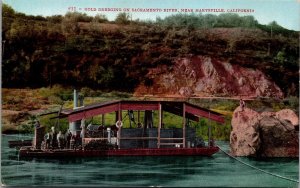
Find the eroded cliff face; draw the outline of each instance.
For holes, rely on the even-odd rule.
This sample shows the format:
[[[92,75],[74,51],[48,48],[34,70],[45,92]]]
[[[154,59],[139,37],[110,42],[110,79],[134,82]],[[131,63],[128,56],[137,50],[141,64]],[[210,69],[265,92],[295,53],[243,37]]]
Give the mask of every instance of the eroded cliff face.
[[[280,88],[260,71],[249,68],[242,67],[238,65],[205,56],[194,56],[192,57],[177,59],[174,64],[173,68],[165,66],[159,68],[151,69],[146,76],[151,79],[153,84],[147,86],[142,84],[138,86],[135,92],[136,95],[144,95],[146,94],[162,96],[194,97],[209,96],[230,96],[259,97],[268,97],[281,98],[283,97],[283,93]]]

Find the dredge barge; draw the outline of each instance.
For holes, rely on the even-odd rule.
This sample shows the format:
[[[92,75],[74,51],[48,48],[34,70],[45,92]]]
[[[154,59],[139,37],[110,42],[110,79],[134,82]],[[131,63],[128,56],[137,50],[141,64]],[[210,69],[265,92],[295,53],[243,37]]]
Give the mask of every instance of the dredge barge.
[[[60,118],[67,118],[69,122],[69,130],[72,135],[76,135],[80,142],[77,146],[71,143],[63,144],[59,143],[57,147],[48,147],[44,136],[46,131],[42,126],[35,129],[35,135],[32,146],[21,147],[19,153],[20,157],[35,157],[39,158],[55,157],[59,158],[70,157],[90,157],[113,156],[165,156],[169,155],[180,156],[210,156],[219,151],[219,147],[214,146],[210,139],[206,145],[201,138],[196,137],[196,129],[190,125],[190,121],[198,122],[200,117],[206,118],[219,123],[224,123],[224,119],[221,114],[212,111],[192,104],[187,102],[163,101],[111,101],[80,107],[76,107],[73,109],[61,111]],[[182,117],[182,128],[165,128],[164,121],[164,114],[165,112]],[[115,114],[115,125],[108,126],[105,122],[105,114]],[[102,121],[101,125],[90,124],[86,126],[87,120],[100,115]],[[130,125],[123,126],[125,115],[128,119]],[[143,118],[143,123],[140,122]]]

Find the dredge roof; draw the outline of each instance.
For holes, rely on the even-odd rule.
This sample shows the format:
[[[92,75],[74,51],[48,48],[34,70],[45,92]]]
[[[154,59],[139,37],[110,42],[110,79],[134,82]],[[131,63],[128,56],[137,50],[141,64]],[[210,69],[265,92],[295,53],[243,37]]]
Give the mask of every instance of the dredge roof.
[[[129,100],[118,100],[114,101],[110,101],[92,104],[83,107],[79,107],[74,109],[66,109],[61,112],[62,117],[68,117],[69,121],[76,121],[84,118],[88,118],[93,116],[102,114],[109,113],[121,110],[158,110],[160,104],[162,111],[168,112],[172,113],[176,115],[183,116],[183,111],[185,108],[186,117],[191,120],[198,121],[200,117],[204,117],[220,123],[224,123],[224,118],[221,114],[199,106],[183,101],[161,101]]]

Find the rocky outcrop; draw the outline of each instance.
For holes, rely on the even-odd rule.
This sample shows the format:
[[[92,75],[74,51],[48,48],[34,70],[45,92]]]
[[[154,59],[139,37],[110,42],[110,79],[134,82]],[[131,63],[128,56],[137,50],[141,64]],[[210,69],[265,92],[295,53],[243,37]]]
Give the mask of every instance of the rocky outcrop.
[[[230,141],[231,153],[235,156],[248,156],[271,157],[298,157],[299,149],[298,133],[294,127],[299,125],[299,120],[296,114],[292,110],[286,109],[276,112],[265,112],[259,113],[251,109],[245,108],[243,112],[239,106],[233,113],[232,123],[232,131],[230,137]]]
[[[289,109],[284,109],[282,110],[275,113],[277,114],[275,114],[278,119],[282,119],[290,121],[292,125],[297,126],[299,125],[299,119],[297,114],[295,114],[295,112]]]
[[[203,96],[237,96],[260,97],[266,97],[283,98],[283,93],[278,86],[264,75],[261,71],[243,67],[224,61],[205,56],[190,56],[192,57],[178,59],[176,60],[172,70],[162,66],[158,72],[156,67],[145,76],[153,80],[153,84],[150,86],[141,85],[136,89],[135,94],[138,95],[151,94],[161,96],[171,95],[180,97]]]

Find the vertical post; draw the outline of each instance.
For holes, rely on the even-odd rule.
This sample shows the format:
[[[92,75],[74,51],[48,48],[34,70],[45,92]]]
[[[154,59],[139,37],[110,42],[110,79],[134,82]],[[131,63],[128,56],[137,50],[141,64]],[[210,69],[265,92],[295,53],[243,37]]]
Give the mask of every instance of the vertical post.
[[[80,130],[81,121],[79,120],[80,121],[69,122],[69,129],[73,135],[78,134],[80,133],[79,129]],[[76,109],[78,106],[78,93],[76,89],[74,89],[73,96],[73,109]]]
[[[76,109],[78,106],[78,94],[76,90],[77,89],[74,89],[73,98],[74,96],[73,103],[73,109]]]
[[[79,101],[79,106],[82,107],[84,106],[84,97],[82,95],[78,95]]]
[[[157,142],[158,141],[157,143],[157,147],[160,148],[160,138],[161,134],[160,136],[161,127],[162,115],[162,110],[161,103],[158,104],[159,116],[159,120],[158,131],[158,135],[157,140],[158,138]]]
[[[121,135],[121,125],[118,130],[117,135],[118,139],[117,137],[118,143],[118,149],[120,149],[120,145]],[[122,115],[121,106],[121,102],[119,103],[118,116],[118,121],[122,121]]]
[[[209,110],[209,120],[208,135],[208,145],[210,148],[211,144],[211,121],[210,112],[210,108],[212,100],[210,97]]]
[[[118,120],[121,121],[122,121],[122,114],[121,105],[119,105],[118,116]]]
[[[163,108],[161,111],[161,128],[164,129],[163,118]]]
[[[109,143],[111,143],[111,128],[109,127],[108,126],[107,130],[108,136],[107,134],[108,139],[107,137]]]
[[[210,112],[209,113],[209,121],[208,134],[208,145],[211,146],[211,125]]]
[[[118,120],[118,111],[115,111],[115,122],[119,121]]]
[[[138,123],[140,123],[140,111],[138,109]]]
[[[129,109],[128,111],[128,115],[129,119],[130,130],[132,127],[131,118],[131,114]]]
[[[82,148],[86,147],[85,146],[85,131],[86,133],[85,125],[85,121],[84,117],[81,121],[81,126],[80,124],[81,129],[81,133],[80,133]]]
[[[184,102],[183,104],[183,148],[187,147],[186,146],[186,106]]]
[[[101,123],[103,127],[105,124],[105,114],[102,114],[102,123]]]
[[[44,139],[45,129],[45,127],[35,127],[34,135],[33,146],[35,149],[39,149],[41,148],[41,144]]]

